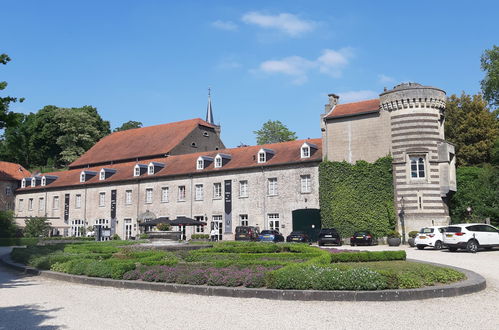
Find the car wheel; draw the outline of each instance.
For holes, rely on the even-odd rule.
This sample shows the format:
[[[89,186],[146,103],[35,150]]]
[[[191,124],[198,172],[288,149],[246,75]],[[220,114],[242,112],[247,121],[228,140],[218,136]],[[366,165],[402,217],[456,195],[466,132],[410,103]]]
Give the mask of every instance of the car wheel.
[[[457,250],[457,248],[455,247],[450,247],[448,248],[450,252],[456,252]]]
[[[355,246],[355,243],[350,243],[350,244],[352,247]]]
[[[478,246],[479,248],[478,242],[475,240],[471,240],[467,242],[466,249],[468,252],[475,253],[478,251]]]
[[[419,250],[423,250],[424,248],[424,246],[422,245],[417,245],[417,249]]]
[[[443,245],[442,246],[442,242],[440,241],[436,241],[435,244],[434,248],[437,250],[441,250]]]

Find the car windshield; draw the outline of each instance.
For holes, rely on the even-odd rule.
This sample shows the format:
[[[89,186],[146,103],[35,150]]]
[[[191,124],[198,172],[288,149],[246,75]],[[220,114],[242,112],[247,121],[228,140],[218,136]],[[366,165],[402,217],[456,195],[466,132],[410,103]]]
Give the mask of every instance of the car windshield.
[[[418,233],[423,233],[427,234],[428,233],[432,233],[434,232],[434,228],[421,228],[420,232]]]
[[[336,230],[334,229],[321,229],[320,233],[325,234],[325,233],[330,234],[336,233]]]
[[[359,236],[368,235],[370,234],[366,231],[360,231],[358,232],[357,232],[353,235],[355,236]]]
[[[274,234],[274,232],[270,230],[263,230],[262,232],[261,230],[261,235],[265,235]]]
[[[236,227],[236,233],[243,233],[243,234],[248,232],[249,228],[247,227]]]
[[[457,233],[461,232],[461,227],[451,226],[449,227],[448,227],[444,230],[447,232],[453,232]]]

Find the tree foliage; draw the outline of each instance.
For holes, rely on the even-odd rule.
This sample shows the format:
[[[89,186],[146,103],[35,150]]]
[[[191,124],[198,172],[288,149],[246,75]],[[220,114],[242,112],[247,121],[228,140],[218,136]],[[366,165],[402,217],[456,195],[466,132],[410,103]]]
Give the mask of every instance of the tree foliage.
[[[0,238],[7,238],[14,237],[17,231],[17,226],[14,221],[13,212],[9,211],[0,211]]]
[[[30,217],[25,220],[24,236],[27,237],[41,237],[39,236],[47,237],[49,233],[50,229],[50,225],[46,217]]]
[[[481,82],[481,86],[484,97],[489,103],[492,107],[499,107],[499,47],[495,45],[489,50],[485,50],[481,58],[481,68],[485,73],[485,77]]]
[[[253,132],[257,137],[257,145],[282,142],[296,140],[297,138],[294,132],[290,131],[285,125],[278,120],[274,121],[270,120],[263,124],[262,128]]]
[[[143,126],[142,122],[134,121],[130,121],[123,123],[121,126],[114,129],[114,132],[122,131],[136,128],[140,128]]]
[[[351,236],[355,231],[368,229],[377,237],[385,236],[396,224],[396,213],[394,203],[392,168],[392,157],[383,157],[372,163],[359,161],[354,165],[347,162],[335,162],[325,161],[320,164],[319,192],[322,224],[323,227],[335,227],[343,237]]]
[[[9,107],[10,103],[17,102],[17,101],[22,102],[24,101],[24,98],[19,98],[8,96],[0,96],[0,129],[10,126],[15,118],[15,113],[9,112]],[[7,54],[0,54],[0,64],[6,65],[11,59]],[[6,81],[0,81],[0,91],[4,90],[8,85]]]
[[[499,123],[495,114],[488,109],[485,101],[480,94],[471,96],[464,93],[460,97],[453,95],[448,98],[446,110],[445,133],[446,139],[455,145],[458,165],[468,166],[490,162],[492,148],[496,140],[499,136]]]
[[[457,169],[456,177],[457,181],[457,191],[452,197],[450,201],[450,214],[453,223],[460,223],[470,221],[482,222],[486,217],[490,218],[493,224],[499,225],[499,168],[488,165],[481,167],[461,167]],[[471,207],[472,211],[470,220],[467,208]]]
[[[80,156],[104,136],[110,133],[109,122],[102,119],[95,108],[86,105],[80,108],[59,108],[55,106],[46,106],[36,113],[32,113],[28,115],[16,114],[14,124],[6,129],[0,145],[0,157],[5,160],[22,164],[24,166],[30,168],[42,166],[59,167],[67,165]]]

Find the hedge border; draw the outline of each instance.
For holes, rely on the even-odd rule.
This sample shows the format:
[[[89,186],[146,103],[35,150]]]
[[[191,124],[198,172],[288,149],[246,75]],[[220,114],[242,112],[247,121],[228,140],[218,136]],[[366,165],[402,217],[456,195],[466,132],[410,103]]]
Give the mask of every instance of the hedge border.
[[[484,277],[472,271],[456,267],[435,263],[425,262],[417,260],[407,259],[411,261],[451,268],[464,273],[468,279],[447,285],[414,289],[385,290],[373,291],[329,291],[307,290],[289,290],[246,288],[212,287],[181,284],[144,282],[138,281],[117,280],[74,275],[49,271],[42,271],[13,262],[8,254],[0,257],[0,263],[27,274],[42,276],[42,277],[74,283],[128,289],[135,289],[210,296],[219,296],[239,298],[256,298],[276,300],[321,301],[405,301],[457,296],[477,292],[486,289],[486,281]]]

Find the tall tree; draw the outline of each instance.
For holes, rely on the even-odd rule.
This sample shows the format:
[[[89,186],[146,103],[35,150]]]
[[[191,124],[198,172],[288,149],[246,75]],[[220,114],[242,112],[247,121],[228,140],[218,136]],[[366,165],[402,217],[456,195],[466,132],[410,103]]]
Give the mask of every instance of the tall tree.
[[[0,97],[0,129],[10,125],[15,121],[15,114],[9,111],[9,107],[10,103],[17,102],[17,101],[22,102],[24,101],[24,98],[19,98],[8,96]],[[0,54],[0,64],[6,65],[11,59],[7,54]],[[6,81],[0,81],[0,91],[4,90],[8,85]]]
[[[263,124],[262,128],[253,132],[257,137],[257,145],[282,142],[296,140],[297,138],[295,132],[290,131],[285,125],[278,120],[274,121],[270,120]]]
[[[455,144],[456,148],[457,161],[459,166],[467,166],[481,164],[490,162],[492,148],[496,140],[499,136],[499,123],[496,115],[487,108],[487,104],[481,95],[475,95],[471,96],[463,93],[460,97],[453,95],[448,98],[446,112],[445,131],[446,139]]]
[[[130,129],[139,128],[140,128],[143,126],[142,122],[134,121],[130,121],[123,123],[121,126],[114,129],[114,132],[122,131]]]
[[[481,82],[481,86],[484,97],[489,103],[492,107],[499,107],[499,47],[495,45],[489,50],[485,50],[481,58],[481,67],[484,72],[485,70],[485,77]]]

